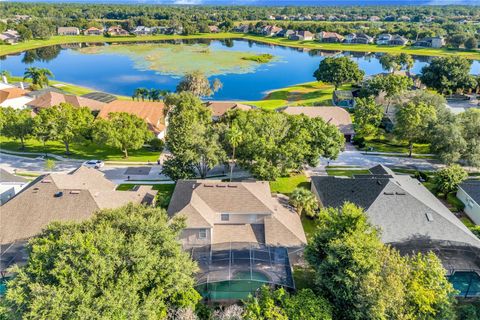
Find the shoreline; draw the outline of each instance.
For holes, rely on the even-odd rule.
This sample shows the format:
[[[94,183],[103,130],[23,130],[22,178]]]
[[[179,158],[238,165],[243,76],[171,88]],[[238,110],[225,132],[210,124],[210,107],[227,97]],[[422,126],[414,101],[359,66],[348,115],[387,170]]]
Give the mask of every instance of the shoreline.
[[[47,40],[31,40],[13,45],[0,45],[1,51],[0,57],[13,54],[18,54],[24,51],[55,45],[59,45],[77,43],[120,43],[157,41],[168,40],[209,39],[213,40],[230,39],[241,39],[254,41],[263,43],[288,47],[310,49],[338,51],[371,52],[396,53],[407,53],[412,55],[425,56],[441,56],[458,55],[473,60],[480,60],[480,51],[472,51],[443,48],[438,49],[432,48],[417,48],[409,46],[383,46],[372,44],[365,45],[361,44],[324,43],[313,41],[304,41],[290,40],[283,38],[256,36],[255,35],[229,32],[227,33],[213,33],[189,35],[154,35],[140,36],[112,37],[80,35],[76,36],[54,36]]]

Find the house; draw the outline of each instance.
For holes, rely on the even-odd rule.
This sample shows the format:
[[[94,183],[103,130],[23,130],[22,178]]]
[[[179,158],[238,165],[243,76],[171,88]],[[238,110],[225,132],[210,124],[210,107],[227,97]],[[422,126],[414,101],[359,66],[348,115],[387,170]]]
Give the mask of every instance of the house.
[[[420,40],[416,41],[413,45],[417,47],[423,47],[440,48],[444,46],[445,44],[445,39],[442,37],[427,37]]]
[[[155,134],[157,138],[161,139],[165,138],[166,132],[166,126],[164,116],[164,106],[163,102],[138,101],[120,100],[115,100],[103,106],[97,117],[107,119],[109,114],[115,112],[124,112],[135,115],[144,120],[147,124],[149,129]]]
[[[25,245],[30,238],[38,234],[49,224],[53,222],[80,222],[90,218],[95,212],[101,209],[111,209],[119,207],[131,202],[136,203],[153,204],[157,192],[149,186],[142,186],[132,191],[117,191],[114,183],[104,177],[103,173],[95,169],[82,166],[68,174],[62,173],[55,173],[39,176],[20,192],[0,207],[0,243],[1,247],[0,258],[0,272],[4,272],[10,266],[15,263],[22,263],[26,261],[27,255],[25,251]]]
[[[459,288],[459,284],[452,279],[467,272],[478,277],[480,270],[480,240],[446,207],[416,179],[412,178],[408,175],[397,174],[381,165],[370,168],[370,174],[362,175],[355,175],[351,178],[327,176],[313,176],[311,189],[317,198],[321,207],[330,207],[339,208],[346,202],[350,202],[364,209],[371,224],[379,228],[381,240],[399,250],[402,255],[415,254],[419,252],[435,252],[440,259],[454,287]]]
[[[290,35],[288,38],[290,40],[297,40],[304,41],[313,40],[314,36],[314,34],[308,31],[296,31],[295,33]]]
[[[128,36],[129,34],[129,32],[123,29],[121,26],[117,25],[118,26],[112,26],[108,28],[107,33],[112,36]]]
[[[376,22],[381,21],[381,18],[377,16],[370,16],[368,20],[372,22]]]
[[[390,34],[382,34],[378,35],[376,40],[376,44],[381,45],[389,45],[391,40],[392,40],[393,36]]]
[[[406,22],[410,22],[411,20],[412,19],[408,16],[403,15],[401,16],[397,19],[397,21]]]
[[[214,25],[215,26],[208,26],[210,33],[219,33],[220,31],[219,27]]]
[[[408,44],[409,40],[406,38],[402,36],[398,35],[394,35],[392,39],[390,40],[389,45],[400,46],[404,46]]]
[[[374,39],[371,37],[363,33],[351,33],[346,36],[344,41],[345,43],[358,44],[368,44],[373,43]]]
[[[17,31],[9,29],[1,33],[0,34],[0,41],[2,41],[7,44],[15,44],[21,41],[21,37]]]
[[[236,102],[234,101],[209,101],[205,103],[205,106],[209,108],[212,112],[212,118],[216,121],[223,117],[228,111],[233,110],[239,110],[248,111],[254,109],[254,107]]]
[[[224,182],[212,180],[178,180],[167,212],[170,218],[184,217],[186,225],[179,238],[184,249],[190,252],[192,257],[198,264],[200,270],[196,276],[196,288],[206,300],[238,300],[246,298],[262,285],[279,286],[294,289],[291,262],[300,257],[307,242],[300,218],[296,212],[286,204],[288,199],[280,196],[272,197],[268,181]]]
[[[132,32],[133,34],[138,35],[148,35],[152,33],[152,28],[147,27],[143,26],[137,26]]]
[[[261,34],[265,36],[273,36],[275,35],[282,30],[282,28],[275,26],[267,26],[263,28],[262,29]]]
[[[284,29],[282,30],[276,34],[277,37],[281,37],[288,38],[292,35],[295,34],[295,31],[290,29]]]
[[[79,35],[80,33],[80,32],[79,28],[75,27],[59,27],[57,30],[57,34],[60,35]]]
[[[22,109],[26,107],[33,99],[33,98],[27,95],[29,91],[19,88],[15,87],[8,87],[0,90],[0,107],[11,107],[15,109]]]
[[[235,26],[233,30],[234,30],[234,32],[244,33],[248,33],[249,31],[249,26],[247,25],[242,25],[242,24],[238,26]]]
[[[316,35],[316,39],[317,37],[318,41],[328,43],[335,43],[342,42],[344,41],[344,37],[341,35],[337,33],[333,32],[328,32],[322,31]]]
[[[322,118],[325,122],[336,126],[343,134],[347,142],[351,141],[354,134],[354,130],[351,118],[349,113],[345,109],[338,107],[299,107],[301,106],[291,107],[290,106],[279,109],[279,111],[282,111],[290,115],[299,115],[303,114],[311,118]]]
[[[103,29],[101,29],[94,27],[90,27],[84,31],[84,34],[87,35],[102,35],[103,33]]]
[[[478,225],[480,224],[480,180],[475,180],[471,179],[463,182],[459,185],[457,193],[457,197],[465,206],[464,211],[473,222]]]
[[[62,103],[66,103],[70,104],[75,107],[85,107],[89,108],[93,112],[99,112],[105,105],[105,103],[99,101],[78,96],[50,91],[40,95],[33,100],[27,103],[28,106],[32,108],[35,113],[38,113],[41,109],[45,108],[49,108],[53,106],[58,105]]]
[[[18,193],[25,187],[26,187],[29,182],[28,180],[22,177],[12,174],[5,170],[0,168],[0,205],[4,204]]]
[[[351,108],[355,107],[355,100],[353,94],[353,92],[348,90],[335,90],[333,94],[333,100],[332,98],[333,105],[340,107]]]

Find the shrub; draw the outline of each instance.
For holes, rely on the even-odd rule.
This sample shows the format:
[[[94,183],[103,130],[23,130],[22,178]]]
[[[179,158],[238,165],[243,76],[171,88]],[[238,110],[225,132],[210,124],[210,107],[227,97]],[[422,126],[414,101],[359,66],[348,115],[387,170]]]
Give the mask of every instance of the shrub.
[[[165,144],[166,143],[162,140],[158,138],[152,138],[154,139],[150,140],[149,144],[152,151],[163,151]]]

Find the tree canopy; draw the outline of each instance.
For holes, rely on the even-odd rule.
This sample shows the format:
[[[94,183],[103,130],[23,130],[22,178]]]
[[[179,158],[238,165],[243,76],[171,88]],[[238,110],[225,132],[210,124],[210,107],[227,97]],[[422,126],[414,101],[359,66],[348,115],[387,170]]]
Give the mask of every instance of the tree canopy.
[[[364,76],[364,71],[360,70],[357,64],[348,57],[327,57],[320,62],[319,68],[315,71],[313,75],[317,80],[332,84],[335,86],[335,90],[343,84],[352,82],[356,83],[362,80]]]
[[[320,212],[316,231],[306,250],[306,258],[316,275],[315,281],[317,291],[322,293],[332,305],[335,319],[452,319],[453,289],[445,276],[445,270],[436,256],[432,253],[425,255],[420,254],[410,257],[403,257],[395,250],[381,243],[378,230],[369,223],[363,210],[350,203],[345,203],[340,209],[328,208]]]
[[[33,120],[31,115],[31,111],[26,109],[14,109],[10,107],[2,107],[0,110],[0,122],[2,123],[1,130],[2,135],[20,140],[22,149],[26,148],[25,147],[25,140],[33,134]]]
[[[100,211],[90,220],[77,224],[72,223],[66,224],[54,223],[50,225],[38,236],[29,241],[29,262],[23,267],[15,269],[16,275],[9,283],[9,288],[3,301],[3,319],[85,319],[165,319],[170,308],[194,307],[200,297],[193,287],[194,283],[193,273],[197,271],[197,266],[176,240],[185,223],[181,219],[169,222],[166,212],[161,209],[130,204],[121,208]]]
[[[433,180],[435,187],[436,191],[443,193],[446,198],[449,193],[457,190],[459,184],[466,179],[467,179],[468,175],[466,171],[459,165],[456,164],[451,166],[447,167],[441,169],[436,172]]]
[[[470,70],[472,62],[465,58],[458,56],[450,56],[446,57],[438,57],[433,59],[429,65],[422,67],[420,80],[427,86],[434,89],[443,94],[450,94],[466,90],[475,88],[477,84],[476,79],[470,74]]]
[[[75,107],[67,103],[61,103],[61,104],[40,110],[40,111],[35,118],[39,118],[35,122],[35,126],[45,126],[38,131],[49,131],[49,136],[51,140],[57,140],[61,142],[65,145],[65,153],[70,155],[70,144],[75,141],[79,141],[83,139],[88,131],[91,127],[94,118],[90,111],[87,107]]]
[[[376,103],[373,98],[360,98],[356,99],[356,103],[354,111],[354,121],[355,131],[357,135],[365,137],[365,136],[374,135],[377,133],[383,117],[384,111],[382,106]]]
[[[222,88],[222,83],[217,79],[214,80],[212,85],[206,76],[202,72],[198,71],[194,71],[185,75],[183,79],[179,83],[176,88],[177,92],[181,92],[186,91],[190,92],[196,96],[201,97],[209,97]]]
[[[109,113],[108,119],[100,119],[95,122],[93,132],[93,137],[95,141],[119,149],[124,153],[124,157],[128,159],[128,150],[138,150],[143,146],[145,142],[150,140],[154,134],[149,130],[145,121],[135,115],[123,112],[115,113]]]

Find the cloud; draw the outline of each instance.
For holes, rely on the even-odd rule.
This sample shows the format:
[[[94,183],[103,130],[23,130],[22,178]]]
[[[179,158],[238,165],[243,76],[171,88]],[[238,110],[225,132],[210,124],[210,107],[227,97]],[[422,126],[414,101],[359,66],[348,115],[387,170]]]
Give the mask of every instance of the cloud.
[[[183,5],[198,5],[202,4],[203,1],[201,0],[174,0],[174,4]]]

